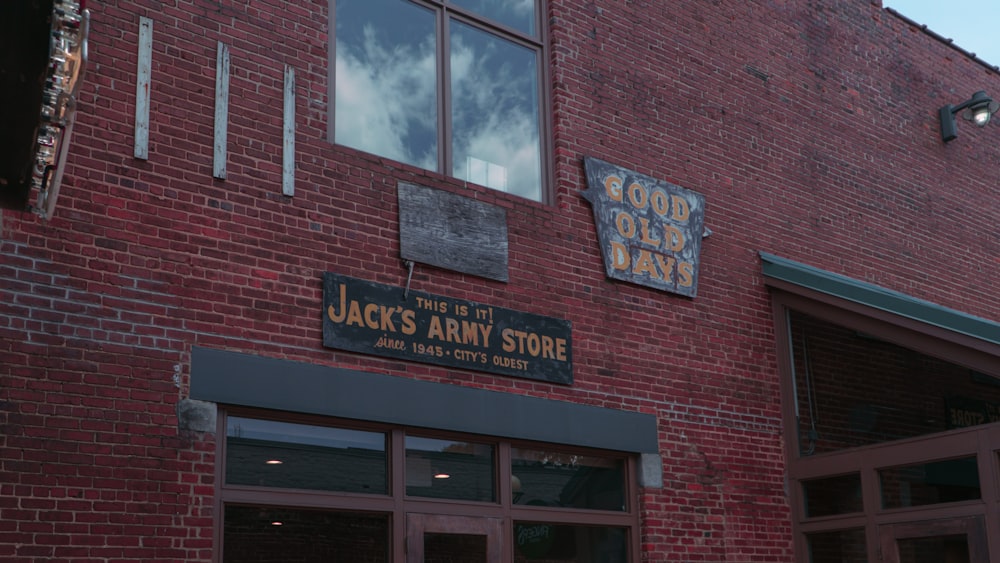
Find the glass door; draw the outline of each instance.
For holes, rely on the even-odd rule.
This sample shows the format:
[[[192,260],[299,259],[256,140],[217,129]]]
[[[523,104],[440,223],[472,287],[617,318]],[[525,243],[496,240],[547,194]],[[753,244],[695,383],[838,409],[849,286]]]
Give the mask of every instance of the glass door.
[[[976,563],[990,561],[988,551],[985,530],[982,517],[978,516],[902,523],[880,526],[880,538],[883,560],[887,563]]]
[[[407,514],[407,563],[500,563],[502,555],[502,520],[498,518],[488,518],[427,514]]]

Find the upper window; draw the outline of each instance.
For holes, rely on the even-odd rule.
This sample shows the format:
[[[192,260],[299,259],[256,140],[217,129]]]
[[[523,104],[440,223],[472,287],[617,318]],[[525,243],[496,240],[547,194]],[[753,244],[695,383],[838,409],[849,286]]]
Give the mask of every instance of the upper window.
[[[919,350],[899,345],[869,333],[837,324],[799,311],[789,310],[788,318],[799,434],[800,455],[808,456],[933,434],[953,429],[1000,421],[1000,380],[949,361],[924,354]]]
[[[334,113],[332,132],[334,142],[538,201],[543,199],[544,108],[542,90],[543,45],[538,25],[542,0],[430,0],[420,3],[407,0],[333,0],[335,25]]]

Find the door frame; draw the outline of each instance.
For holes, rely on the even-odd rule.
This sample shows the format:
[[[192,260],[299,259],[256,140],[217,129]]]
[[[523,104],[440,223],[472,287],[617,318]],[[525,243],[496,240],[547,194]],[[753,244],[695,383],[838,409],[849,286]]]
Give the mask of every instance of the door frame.
[[[486,536],[487,541],[487,562],[492,563],[500,563],[504,561],[503,519],[495,517],[482,517],[436,514],[414,513],[406,513],[406,563],[423,563],[424,547],[424,534],[429,533],[472,535]]]
[[[898,540],[944,536],[963,535],[967,538],[970,560],[974,562],[983,562],[990,561],[986,528],[983,516],[979,515],[972,515],[963,517],[906,522],[900,522],[880,525],[878,528],[881,559],[884,563],[900,563]]]

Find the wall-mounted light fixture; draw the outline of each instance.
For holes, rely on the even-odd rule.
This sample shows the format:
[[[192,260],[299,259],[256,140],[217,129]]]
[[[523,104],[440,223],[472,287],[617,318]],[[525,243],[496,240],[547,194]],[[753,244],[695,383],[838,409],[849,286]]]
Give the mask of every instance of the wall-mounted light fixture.
[[[957,105],[948,104],[940,108],[939,112],[942,138],[945,143],[958,137],[955,116],[958,112],[963,111],[962,115],[965,120],[973,121],[978,127],[983,127],[989,122],[991,117],[1000,107],[1000,102],[996,102],[983,91],[978,91],[968,100]]]

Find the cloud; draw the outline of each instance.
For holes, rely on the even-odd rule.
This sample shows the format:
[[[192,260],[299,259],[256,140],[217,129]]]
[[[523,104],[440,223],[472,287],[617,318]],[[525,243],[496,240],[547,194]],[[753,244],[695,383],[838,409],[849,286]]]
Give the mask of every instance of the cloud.
[[[496,40],[477,48],[457,33],[452,46],[451,66],[454,112],[454,167],[456,176],[471,179],[461,169],[465,168],[468,157],[498,164],[506,169],[506,190],[530,199],[540,200],[540,157],[537,87],[537,65],[534,52]]]
[[[336,142],[414,165],[433,170],[437,168],[436,130],[437,126],[436,93],[436,67],[434,37],[432,32],[418,45],[388,45],[379,41],[375,30],[369,25],[364,28],[362,45],[354,46],[338,40],[335,72],[336,90],[335,136]]]
[[[536,0],[509,0],[499,3],[494,0],[460,0],[455,3],[465,8],[519,30],[533,34],[535,33],[534,24],[536,8]]]

